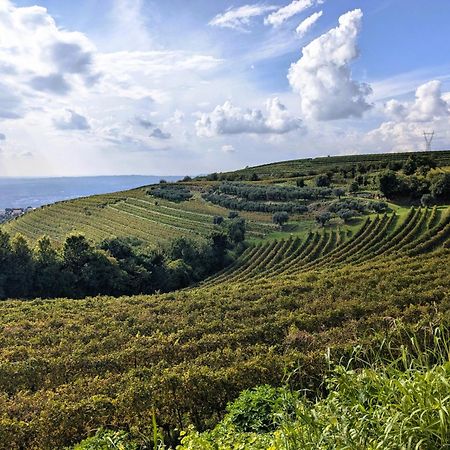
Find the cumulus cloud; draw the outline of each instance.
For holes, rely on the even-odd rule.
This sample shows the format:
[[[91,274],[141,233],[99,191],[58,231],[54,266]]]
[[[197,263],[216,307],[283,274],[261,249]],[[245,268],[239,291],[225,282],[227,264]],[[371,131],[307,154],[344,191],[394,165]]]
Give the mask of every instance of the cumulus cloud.
[[[371,87],[367,84],[356,81],[351,78],[350,63],[358,57],[357,40],[363,14],[359,8],[342,15],[339,19],[339,26],[331,30],[314,40],[303,48],[302,55],[299,61],[290,67],[288,77],[291,86],[300,96],[303,114],[307,117],[319,120],[327,120],[342,119],[350,117],[361,117],[364,112],[371,108],[366,97],[372,93]]]
[[[393,98],[384,104],[384,111],[387,116],[394,121],[421,122],[428,122],[445,117],[450,116],[450,102],[446,100],[446,94],[442,94],[442,83],[437,80],[433,80],[419,86],[415,91],[415,102],[401,102]]]
[[[301,37],[305,36],[307,33],[313,26],[323,14],[323,11],[319,11],[314,13],[305,19],[300,23],[296,29],[296,33]]]
[[[217,106],[211,113],[202,114],[196,123],[197,135],[200,136],[211,137],[217,135],[240,134],[246,133],[255,134],[284,134],[294,130],[302,128],[302,121],[298,118],[291,116],[287,109],[277,97],[266,101],[266,116],[260,109],[242,109],[233,105],[229,100],[222,105]]]
[[[408,120],[412,121],[423,122],[430,121],[442,117],[450,116],[450,105],[444,98],[441,89],[441,82],[437,80],[433,80],[424,84],[423,84],[417,88],[415,96],[416,98],[414,103],[408,116]]]
[[[229,9],[224,13],[219,14],[212,19],[209,23],[209,25],[218,27],[235,29],[242,31],[246,31],[249,24],[252,18],[262,15],[272,10],[276,9],[276,7],[259,4],[254,4],[250,5],[246,5],[239,7]]]
[[[157,139],[166,140],[171,138],[171,133],[162,131],[160,128],[155,128],[149,136]]]
[[[39,6],[23,7],[16,7],[7,0],[2,0],[0,19],[0,33],[2,37],[0,44],[0,58],[3,70],[10,74],[15,74],[24,86],[27,82],[31,88],[39,91],[65,95],[70,91],[71,84],[79,80],[91,85],[99,76],[94,67],[94,55],[95,49],[91,42],[81,33],[67,31],[58,27],[53,19],[45,8]]]
[[[384,106],[384,112],[389,120],[384,122],[377,128],[368,133],[368,139],[374,142],[378,141],[390,146],[395,150],[416,149],[422,149],[424,144],[423,137],[423,132],[429,130],[434,129],[438,138],[445,142],[450,138],[450,99],[448,93],[441,93],[442,86],[440,81],[436,80],[432,80],[419,86],[416,90],[414,100],[401,102],[395,99],[389,100]]]
[[[264,22],[267,25],[271,25],[275,27],[279,26],[292,17],[318,4],[324,3],[322,0],[295,0],[287,5],[283,7],[278,9],[267,17]]]
[[[56,128],[60,130],[88,130],[91,128],[88,121],[86,117],[70,109],[67,109],[64,116],[54,119],[53,122]]]

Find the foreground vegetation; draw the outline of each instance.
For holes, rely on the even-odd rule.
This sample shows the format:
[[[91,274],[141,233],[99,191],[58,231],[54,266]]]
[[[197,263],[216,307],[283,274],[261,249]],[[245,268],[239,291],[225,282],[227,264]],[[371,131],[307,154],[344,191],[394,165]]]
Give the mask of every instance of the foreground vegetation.
[[[383,341],[376,354],[360,347],[356,348],[352,358],[344,365],[331,366],[330,372],[324,379],[323,392],[314,394],[264,386],[243,392],[236,401],[229,405],[227,416],[211,431],[200,433],[191,430],[183,439],[179,450],[232,450],[241,448],[290,450],[297,449],[365,449],[369,448],[392,449],[441,449],[450,448],[449,434],[450,422],[450,354],[448,329],[441,328],[421,330],[417,334],[403,337],[406,342],[399,347],[392,336]]]
[[[349,353],[355,344],[374,345],[391,326],[393,320],[400,318],[407,324],[450,320],[450,300],[448,295],[450,254],[448,249],[442,248],[434,252],[413,257],[381,258],[360,264],[303,273],[281,279],[262,280],[248,289],[246,283],[229,283],[159,296],[114,298],[102,297],[74,301],[66,300],[20,302],[7,301],[0,304],[1,349],[0,384],[0,448],[54,449],[74,444],[101,427],[130,431],[136,437],[152,434],[150,421],[153,411],[169,445],[178,441],[176,429],[181,430],[192,424],[201,431],[220,420],[226,404],[236,398],[241,391],[262,384],[281,385],[285,374],[296,370],[290,379],[292,388],[317,390],[328,368],[323,359],[324,349],[331,347],[336,359]]]

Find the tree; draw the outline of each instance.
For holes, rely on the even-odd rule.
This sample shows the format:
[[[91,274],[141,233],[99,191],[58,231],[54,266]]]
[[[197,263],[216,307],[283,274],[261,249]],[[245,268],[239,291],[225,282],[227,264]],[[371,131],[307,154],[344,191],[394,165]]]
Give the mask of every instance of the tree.
[[[358,182],[354,180],[355,181],[352,181],[349,187],[349,191],[352,193],[354,193],[358,191],[359,190],[359,186]]]
[[[289,221],[289,214],[285,211],[281,211],[279,212],[275,212],[272,217],[272,222],[280,226],[280,230],[283,226],[283,225]]]
[[[403,165],[403,171],[405,175],[410,175],[414,174],[417,169],[416,159],[410,155]]]
[[[236,211],[230,211],[228,215],[229,220],[230,219],[234,219],[238,217],[239,217],[239,213]]]
[[[30,296],[32,293],[33,277],[33,264],[32,253],[25,238],[21,235],[16,235],[11,243],[11,248],[12,252],[10,262],[10,273],[8,290],[8,296],[15,298],[24,298]]]
[[[387,197],[391,197],[397,193],[398,193],[399,186],[400,182],[396,174],[392,171],[386,171],[380,175],[378,181],[379,186],[379,190]]]
[[[228,222],[228,235],[231,243],[235,245],[240,243],[245,240],[245,234],[246,230],[245,219],[241,218],[236,218]]]
[[[430,187],[431,193],[436,199],[443,200],[450,200],[450,173],[443,173],[437,175],[432,178],[431,186]]]
[[[70,295],[70,293],[64,290],[66,283],[64,282],[61,270],[61,266],[62,262],[57,252],[53,247],[50,240],[46,235],[38,240],[34,249],[34,255],[35,265],[33,295],[37,297],[45,297],[50,298],[59,296]]]
[[[222,216],[214,216],[213,219],[213,224],[215,225],[219,225],[223,223],[224,219]]]
[[[345,190],[341,188],[335,188],[333,192],[335,196],[337,196],[340,200],[341,198],[341,197],[345,195]]]
[[[424,207],[428,207],[432,205],[433,203],[434,198],[433,197],[431,194],[423,194],[420,200],[422,206]]]
[[[316,177],[315,182],[316,186],[319,187],[329,187],[331,183],[330,182],[330,178],[326,175],[320,175]]]
[[[305,180],[302,178],[297,178],[296,183],[297,187],[305,187]]]
[[[330,221],[331,217],[332,217],[330,212],[324,212],[316,216],[316,221],[323,227]]]
[[[0,298],[6,298],[6,289],[8,285],[8,281],[11,268],[11,252],[12,252],[9,234],[5,233],[0,230]]]

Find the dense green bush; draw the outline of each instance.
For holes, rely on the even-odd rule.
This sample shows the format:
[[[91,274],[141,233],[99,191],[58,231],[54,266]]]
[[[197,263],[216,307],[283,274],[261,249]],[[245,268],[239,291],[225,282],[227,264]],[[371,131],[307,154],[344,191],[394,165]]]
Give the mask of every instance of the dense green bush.
[[[192,198],[192,194],[190,190],[186,187],[181,185],[163,183],[158,186],[151,187],[147,192],[152,196],[160,198],[174,202],[181,202],[186,201]]]

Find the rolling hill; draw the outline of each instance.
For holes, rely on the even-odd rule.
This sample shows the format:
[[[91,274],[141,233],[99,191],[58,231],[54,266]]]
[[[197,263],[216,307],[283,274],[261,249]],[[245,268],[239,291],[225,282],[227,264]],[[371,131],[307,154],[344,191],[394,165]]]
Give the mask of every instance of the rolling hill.
[[[227,216],[232,209],[205,200],[203,195],[223,181],[240,180],[253,186],[269,186],[292,187],[299,178],[305,179],[306,186],[312,186],[317,175],[328,173],[335,173],[333,185],[348,190],[350,183],[358,168],[366,167],[373,177],[390,164],[405,162],[412,153],[391,153],[393,154],[347,156],[296,160],[270,164],[249,168],[230,173],[216,174],[177,184],[190,190],[192,197],[187,201],[175,202],[153,197],[149,186],[111,194],[100,195],[60,202],[37,209],[2,226],[2,229],[12,235],[19,233],[32,242],[45,234],[60,245],[69,233],[81,232],[95,242],[114,236],[134,237],[145,245],[153,245],[168,242],[175,237],[184,236],[196,239],[204,237],[214,229],[214,216]],[[255,240],[270,236],[275,237],[280,236],[273,224],[271,212],[240,210],[240,215],[247,220],[248,237]],[[310,230],[315,231],[314,214],[294,214],[291,218],[291,227],[284,228],[286,232],[299,234],[303,236]],[[450,169],[450,151],[414,153],[414,155],[432,157],[438,167],[434,170],[440,172]],[[315,199],[305,199],[302,204],[312,204],[320,209],[320,204],[337,197],[331,193],[324,198]],[[374,196],[378,188],[374,186],[361,186],[362,195],[372,192]],[[282,204],[281,209],[287,206]]]
[[[215,215],[226,216],[231,211],[208,200],[232,201],[249,223],[249,244],[233,264],[193,287],[161,295],[116,297],[100,296],[78,300],[66,299],[21,301],[12,299],[0,303],[0,449],[51,449],[72,446],[102,427],[127,431],[141,446],[151,441],[153,415],[168,446],[179,442],[179,431],[191,425],[201,431],[212,427],[222,419],[226,404],[245,390],[262,384],[283,385],[312,393],[323,390],[323,381],[331,363],[323,358],[326,351],[334,361],[348,361],[355,345],[377,348],[395,331],[401,329],[401,343],[408,343],[408,331],[428,330],[436,324],[450,324],[450,207],[444,200],[433,206],[419,205],[423,198],[381,199],[375,183],[390,164],[382,154],[375,162],[369,156],[332,158],[332,168],[321,169],[324,159],[282,163],[180,183],[177,188],[165,187],[173,195],[189,191],[190,198],[177,203],[151,194],[152,187],[61,203],[37,210],[3,227],[10,232],[21,232],[34,241],[43,231],[60,243],[67,232],[82,231],[97,242],[109,235],[132,235],[150,245],[181,235],[200,238],[219,226],[213,223]],[[248,211],[244,208],[278,210],[292,203],[307,210],[290,214],[290,222],[278,227],[271,223],[272,212]],[[407,180],[426,180],[430,173],[447,173],[449,151],[435,155],[436,167]],[[320,175],[331,176],[332,187],[314,186]],[[297,173],[299,164],[311,165],[310,173]],[[355,181],[359,187],[348,192]],[[326,214],[327,221],[316,220]]]

